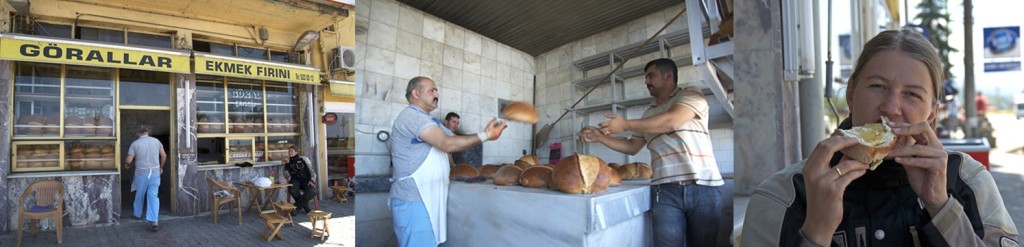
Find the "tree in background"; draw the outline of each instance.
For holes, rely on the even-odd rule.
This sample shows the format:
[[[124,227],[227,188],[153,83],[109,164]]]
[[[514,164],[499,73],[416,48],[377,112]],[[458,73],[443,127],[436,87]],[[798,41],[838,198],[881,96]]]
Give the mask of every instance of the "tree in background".
[[[946,7],[947,3],[946,0],[924,0],[916,6],[920,11],[914,20],[919,21],[921,26],[927,29],[927,37],[936,48],[939,55],[944,65],[944,75],[951,76],[952,65],[949,60],[949,53],[959,51],[949,45],[948,38],[951,33],[949,26],[951,19]]]

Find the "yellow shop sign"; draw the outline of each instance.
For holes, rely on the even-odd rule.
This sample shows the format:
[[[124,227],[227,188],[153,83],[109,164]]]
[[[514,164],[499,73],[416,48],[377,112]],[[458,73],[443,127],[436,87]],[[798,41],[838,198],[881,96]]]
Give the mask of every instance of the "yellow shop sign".
[[[310,84],[320,84],[320,74],[318,69],[304,66],[243,59],[238,58],[196,53],[195,56],[195,72],[198,74],[205,74],[265,80],[279,81]]]
[[[9,60],[107,67],[183,73],[189,73],[189,53],[185,51],[162,50],[78,41],[8,34],[0,34],[0,59]]]

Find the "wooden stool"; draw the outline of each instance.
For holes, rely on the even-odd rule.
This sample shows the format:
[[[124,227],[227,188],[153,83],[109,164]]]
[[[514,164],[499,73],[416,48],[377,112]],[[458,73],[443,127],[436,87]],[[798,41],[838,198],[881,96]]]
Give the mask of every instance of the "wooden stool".
[[[345,186],[335,185],[337,186],[330,186],[334,194],[332,198],[332,199],[336,199],[340,202],[343,203],[347,203],[347,199],[345,195],[345,194],[348,190],[349,189]]]
[[[332,213],[319,210],[313,210],[307,214],[312,225],[312,229],[311,238],[320,237],[322,242],[324,239],[324,237],[329,236],[328,221]],[[317,223],[318,220],[323,222],[323,228],[318,230]]]
[[[296,208],[293,204],[286,202],[274,202],[273,206],[277,214],[283,217],[286,217],[286,222],[292,226],[294,226],[294,223],[291,214]]]
[[[261,214],[260,216],[265,222],[267,226],[264,230],[261,236],[266,237],[268,242],[269,242],[275,237],[283,241],[283,237],[279,233],[279,231],[285,222],[287,220],[281,216],[274,213],[269,213],[267,214]]]

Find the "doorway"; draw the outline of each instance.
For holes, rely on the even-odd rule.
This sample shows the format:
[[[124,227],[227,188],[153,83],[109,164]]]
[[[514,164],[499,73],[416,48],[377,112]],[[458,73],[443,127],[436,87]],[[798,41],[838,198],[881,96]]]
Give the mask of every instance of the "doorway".
[[[161,175],[161,183],[159,187],[160,215],[170,215],[172,202],[172,169],[174,165],[170,147],[171,129],[171,119],[169,110],[150,110],[120,109],[120,159],[125,162],[130,145],[138,139],[136,131],[144,127],[150,129],[150,136],[159,140],[168,156]],[[133,218],[133,203],[135,199],[135,193],[131,190],[135,171],[134,163],[131,169],[124,169],[122,161],[121,178],[121,198],[122,218]]]

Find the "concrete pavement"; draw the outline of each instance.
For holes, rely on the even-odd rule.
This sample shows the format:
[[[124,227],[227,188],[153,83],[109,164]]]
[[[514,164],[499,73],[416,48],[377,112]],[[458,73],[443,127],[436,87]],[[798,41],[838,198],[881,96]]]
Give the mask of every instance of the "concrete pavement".
[[[243,212],[243,221],[240,226],[235,215],[231,215],[223,209],[217,224],[213,223],[209,213],[186,217],[173,217],[161,216],[159,232],[148,231],[148,224],[140,220],[127,218],[114,226],[94,227],[64,228],[63,242],[60,246],[236,246],[355,246],[355,219],[354,214],[355,196],[349,196],[349,202],[343,204],[333,200],[322,200],[319,205],[321,210],[334,213],[328,222],[331,235],[323,241],[318,238],[310,238],[311,225],[305,214],[299,213],[294,216],[295,226],[286,225],[280,230],[283,240],[275,239],[269,243],[259,235],[266,226],[255,211]],[[23,236],[22,246],[57,246],[55,231],[41,232],[34,237],[30,236],[26,230]],[[10,232],[0,235],[0,246],[15,246],[17,232],[15,227]]]

